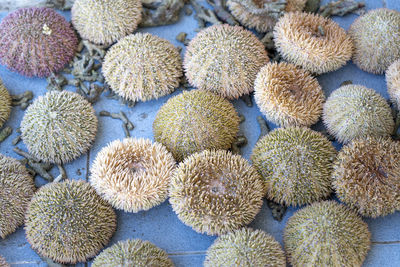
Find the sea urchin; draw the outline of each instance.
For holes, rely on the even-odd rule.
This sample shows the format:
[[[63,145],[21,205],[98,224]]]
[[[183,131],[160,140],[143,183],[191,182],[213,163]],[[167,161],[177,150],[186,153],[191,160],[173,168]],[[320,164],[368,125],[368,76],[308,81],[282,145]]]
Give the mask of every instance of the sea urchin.
[[[9,93],[1,80],[0,81],[0,128],[2,127],[9,117],[11,110],[11,97]]]
[[[386,77],[388,94],[389,94],[391,101],[397,105],[397,107],[400,107],[400,59],[394,62],[394,63],[390,65],[386,72]]]

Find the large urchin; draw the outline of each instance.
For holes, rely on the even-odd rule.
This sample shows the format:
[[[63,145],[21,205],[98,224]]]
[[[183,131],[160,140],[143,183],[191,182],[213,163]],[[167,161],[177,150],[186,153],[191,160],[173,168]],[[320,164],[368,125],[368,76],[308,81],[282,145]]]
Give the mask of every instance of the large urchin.
[[[267,198],[284,205],[298,206],[311,203],[320,200],[329,196],[332,192],[331,179],[331,175],[333,168],[333,162],[337,153],[331,142],[320,133],[307,128],[290,127],[276,129],[258,141],[255,146],[251,155],[251,159],[255,167],[264,179],[266,186],[267,194]]]
[[[168,254],[163,250],[148,241],[144,241],[139,239],[129,239],[131,240],[121,241],[106,249],[99,255],[94,259],[92,266],[95,267],[103,267],[126,266],[134,266],[143,267],[147,266],[162,267],[173,267],[174,265],[172,261],[168,258]]]
[[[310,205],[296,212],[289,220],[284,231],[284,246],[290,263],[293,267],[310,266],[357,266],[361,267],[370,248],[370,233],[368,229],[368,225],[354,212],[343,205],[333,201],[325,201]]]
[[[184,223],[200,233],[205,233],[209,235],[219,235],[239,228],[250,223],[259,211],[263,203],[262,199],[264,195],[265,191],[264,185],[262,179],[255,169],[242,157],[223,150],[217,151],[205,151],[191,155],[184,160],[179,166],[174,176],[171,180],[170,189],[170,202],[179,219]]]
[[[394,122],[390,107],[384,98],[372,89],[359,85],[345,85],[335,90],[328,98],[324,105],[323,112],[323,121],[329,133],[335,137],[339,142],[346,143],[356,138],[364,138],[368,136],[379,137],[387,137],[391,135],[394,129]]]
[[[236,99],[243,95],[253,91],[254,81],[258,72],[269,60],[267,53],[263,45],[255,35],[239,26],[221,25],[216,25],[204,29],[193,38],[189,44],[186,51],[184,61],[184,67],[186,72],[186,76],[191,84],[199,89],[213,92],[229,99]]]
[[[153,123],[153,131],[155,140],[165,145],[174,156],[177,161],[181,161],[191,154],[208,149],[229,149],[236,137],[239,130],[239,117],[233,105],[227,100],[220,96],[205,91],[193,90],[191,91],[186,91],[170,99],[159,110]]]
[[[176,47],[166,40],[148,33],[138,33],[128,36],[122,39],[109,50],[106,54],[102,70],[106,81],[116,93],[125,98],[134,101],[145,101],[158,98],[172,93],[179,86],[181,78],[183,75],[181,58],[179,52]]]
[[[41,255],[60,263],[69,264],[74,264],[78,262],[85,262],[90,258],[95,256],[109,241],[116,229],[116,214],[110,205],[104,201],[86,181],[71,180],[59,183],[51,183],[44,186],[35,194],[30,203],[26,214],[25,223],[26,238],[31,245],[33,249]]]
[[[384,216],[400,209],[400,167],[399,163],[400,153],[400,144],[396,141],[390,139],[376,138],[370,138],[355,140],[348,145],[343,147],[338,156],[334,166],[333,179],[333,185],[339,199],[357,211],[364,216],[373,217]]]
[[[23,224],[25,212],[30,201],[35,191],[35,187],[33,179],[22,164],[15,159],[0,154],[0,237],[4,238],[15,231],[19,226]]]
[[[255,230],[248,228],[243,228],[238,230],[228,233],[217,238],[212,245],[208,248],[204,265],[205,267],[224,266],[239,266],[244,267],[261,266],[286,267],[286,260],[284,252],[278,242],[270,235],[260,230]]]
[[[1,80],[0,81],[0,128],[2,127],[9,117],[11,112],[11,97],[8,91]]]
[[[80,95],[69,91],[52,91],[43,96],[39,96],[27,109],[21,123],[22,138],[30,153],[42,161],[59,164],[68,162],[80,156],[88,150],[95,138],[97,131],[97,118],[93,108],[89,102]]]
[[[390,97],[391,101],[397,105],[397,107],[400,107],[400,59],[392,63],[386,71],[387,90]]]
[[[97,155],[91,169],[90,183],[102,197],[116,208],[129,212],[137,212],[143,210],[147,210],[165,201],[168,195],[169,182],[175,168],[175,161],[171,153],[160,143],[153,143],[147,139],[141,139],[127,138],[121,141],[119,140],[114,141],[100,151]]]
[[[7,66],[11,70],[27,76],[33,76],[46,77],[53,73],[61,70],[74,56],[77,48],[78,42],[77,36],[69,23],[59,14],[55,10],[47,8],[33,8],[27,8],[19,9],[9,14],[1,21],[0,28],[0,57],[1,63]]]
[[[140,22],[142,17],[142,4],[140,0],[76,0],[71,10],[72,23],[79,33],[82,38],[97,44],[109,45],[134,31]]]

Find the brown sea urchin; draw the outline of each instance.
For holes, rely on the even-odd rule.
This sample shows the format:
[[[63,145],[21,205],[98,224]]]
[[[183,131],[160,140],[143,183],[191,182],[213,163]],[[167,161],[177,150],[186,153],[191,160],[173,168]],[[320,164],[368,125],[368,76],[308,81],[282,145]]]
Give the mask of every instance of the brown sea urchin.
[[[386,72],[386,78],[388,94],[389,94],[391,101],[397,105],[397,107],[400,107],[400,59],[392,63],[389,67]]]
[[[141,139],[127,138],[121,141],[119,140],[114,141],[104,148],[98,153],[91,169],[91,173],[90,182],[99,194],[102,197],[116,208],[131,212],[137,212],[143,210],[147,210],[165,201],[167,197],[169,183],[175,167],[175,161],[171,153],[169,153],[165,147],[159,143],[153,143],[147,139]]]
[[[254,34],[238,26],[222,25],[216,25],[204,29],[193,38],[189,44],[186,51],[184,61],[184,67],[186,72],[186,76],[191,84],[199,89],[210,91],[230,99],[236,99],[241,96],[249,93],[253,91],[254,81],[259,70],[264,65],[269,61],[267,54],[263,45]]]
[[[192,227],[195,231],[211,235],[222,234],[235,230],[251,222],[259,211],[263,202],[262,200],[265,190],[262,179],[253,167],[242,157],[223,150],[217,151],[205,151],[191,155],[184,160],[179,166],[174,176],[171,180],[170,189],[170,202],[179,219],[187,225]]]
[[[323,103],[325,99],[322,89],[317,80],[306,71],[297,67],[293,64],[281,62],[283,63],[270,63],[263,67],[258,74],[255,83],[255,100],[258,106],[267,119],[283,127],[294,126],[310,126],[318,121],[322,113]]]
[[[116,215],[112,207],[99,197],[96,192],[87,182],[75,180],[69,180],[61,183],[51,183],[44,186],[35,194],[28,208],[25,221],[26,238],[33,248],[41,255],[60,263],[66,263],[73,264],[79,262],[83,262],[94,256],[108,243],[116,228]]]
[[[284,240],[285,250],[288,256],[289,261],[293,267],[310,266],[356,266],[361,267],[370,247],[370,233],[368,229],[368,225],[355,213],[343,205],[333,201],[323,201],[325,202],[315,203],[296,212],[289,220],[284,231]]]
[[[332,20],[316,14],[296,12],[294,13],[286,13],[278,22],[274,28],[274,38],[277,49],[284,59],[289,62],[301,67],[313,73],[320,74],[336,70],[345,65],[347,61],[351,59],[353,49],[353,45],[350,37],[346,34],[345,30]]]
[[[145,101],[158,98],[171,93],[179,86],[181,76],[183,76],[181,57],[178,50],[170,42],[166,40],[148,33],[137,33],[126,37],[122,39],[109,50],[106,55],[103,66],[103,73],[106,81],[116,93],[125,98],[134,101]]]
[[[0,79],[0,128],[2,127],[9,117],[11,110],[11,97],[9,93],[5,87],[2,81]]]
[[[278,242],[273,237],[261,230],[255,230],[248,228],[243,228],[221,236],[217,238],[207,251],[206,258],[204,264],[205,267],[223,266],[232,266],[251,267],[259,266],[282,267],[286,267],[286,260],[284,252]]]

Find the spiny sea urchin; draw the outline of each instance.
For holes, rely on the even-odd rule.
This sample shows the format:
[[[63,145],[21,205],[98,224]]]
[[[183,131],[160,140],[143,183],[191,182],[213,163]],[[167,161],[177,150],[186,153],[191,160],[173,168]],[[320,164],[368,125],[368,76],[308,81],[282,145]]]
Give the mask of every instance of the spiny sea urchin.
[[[183,76],[181,57],[178,50],[168,41],[159,37],[146,33],[137,33],[129,36],[122,39],[109,50],[106,55],[103,66],[103,73],[106,81],[116,93],[127,99],[134,101],[145,101],[158,98],[171,93],[179,86],[181,76]]]
[[[246,267],[261,266],[282,267],[286,267],[286,260],[284,252],[278,242],[273,237],[261,230],[255,230],[248,228],[243,228],[221,236],[217,238],[207,251],[206,258],[204,264],[205,267],[223,266],[237,266]]]
[[[144,267],[148,266],[161,267],[173,267],[174,265],[168,257],[167,253],[153,244],[148,241],[144,241],[139,239],[130,239],[132,240],[121,241],[106,249],[99,255],[94,259],[92,266],[95,267],[103,267],[126,266],[131,266]]]
[[[2,256],[0,254],[0,267],[10,267],[10,266]]]
[[[35,194],[30,203],[26,214],[25,223],[26,237],[31,246],[35,250],[41,255],[60,263],[66,263],[73,264],[79,262],[83,262],[96,255],[109,241],[116,229],[116,215],[111,206],[98,196],[96,192],[87,182],[80,180],[69,180],[61,183],[51,183],[44,186]]]
[[[353,62],[361,69],[365,71],[377,74],[383,74],[390,65],[396,60],[400,58],[400,12],[384,8],[372,10],[356,19],[350,27],[348,33],[353,41],[355,49],[354,48]]]
[[[69,22],[54,10],[49,8],[27,8],[19,9],[9,14],[1,21],[0,28],[0,57],[1,63],[7,66],[11,70],[27,76],[34,76],[45,77],[64,68],[64,66],[74,57],[78,43],[77,37]]]
[[[322,112],[323,104],[325,97],[321,87],[316,79],[309,74],[310,73],[291,64],[282,62],[283,63],[270,63],[263,67],[258,74],[255,83],[255,100],[262,113],[274,123],[284,127],[293,126],[310,126],[317,122]]]
[[[281,204],[297,206],[311,203],[322,199],[330,195],[332,191],[331,184],[331,173],[333,169],[333,162],[337,153],[330,141],[320,133],[307,128],[289,127],[291,128],[280,128],[271,132],[257,142],[252,152],[251,159],[254,165],[261,175],[265,180],[267,193],[267,197],[272,200]]]
[[[192,39],[187,48],[184,60],[184,66],[188,80],[191,84],[199,89],[208,90],[227,98],[232,99],[236,99],[243,95],[253,91],[254,81],[258,72],[262,66],[266,64],[269,60],[268,56],[263,45],[255,35],[239,26],[221,25],[215,25],[207,28],[203,30]]]
[[[1,80],[0,81],[0,128],[2,127],[9,117],[11,110],[11,97],[9,93]]]
[[[391,139],[375,138],[370,138],[355,140],[348,145],[343,147],[339,153],[336,161],[334,165],[333,178],[333,186],[340,200],[356,210],[362,215],[372,217],[384,216],[400,209],[400,167],[399,163],[400,153],[400,143]]]
[[[186,91],[170,99],[159,110],[153,123],[153,131],[155,140],[165,145],[177,161],[181,161],[191,154],[208,149],[229,149],[239,130],[239,117],[233,105],[227,100],[219,96],[205,91],[193,90],[191,91]]]
[[[296,212],[289,220],[284,231],[284,240],[285,250],[288,256],[289,261],[293,267],[308,266],[361,266],[370,248],[370,233],[368,229],[368,225],[355,213],[343,205],[333,201],[323,201],[325,202],[315,203]]]
[[[42,161],[60,164],[71,161],[87,151],[94,140],[97,130],[97,118],[90,103],[79,94],[67,91],[52,91],[36,99],[27,109],[21,123],[22,138],[30,153]]]
[[[116,208],[131,212],[137,212],[143,210],[147,210],[165,201],[168,195],[168,186],[175,167],[175,161],[173,157],[161,143],[153,143],[147,139],[141,139],[127,138],[121,141],[119,140],[114,141],[104,148],[98,153],[91,170],[90,182],[97,192],[102,197]]]
[[[254,218],[261,208],[265,191],[264,185],[262,179],[255,169],[242,157],[223,150],[215,151],[206,151],[194,154],[185,159],[179,166],[174,176],[171,180],[170,189],[170,202],[179,219],[187,225],[192,227],[197,232],[212,235],[221,234],[238,229],[243,226],[249,224]]]
[[[94,43],[99,44],[109,45],[134,31],[140,22],[142,17],[142,4],[140,0],[75,0],[74,4],[71,10],[72,23],[83,39],[86,39]]]
[[[386,72],[387,89],[391,100],[393,103],[397,104],[397,107],[400,107],[400,59],[395,61],[389,67]]]
[[[353,49],[353,45],[350,37],[346,34],[345,30],[332,20],[315,14],[296,12],[294,13],[286,13],[277,23],[274,29],[274,37],[276,48],[285,60],[303,68],[313,73],[320,74],[336,70],[345,65],[347,61],[351,59]]]
[[[324,123],[327,128],[329,133],[335,137],[339,142],[346,143],[356,138],[364,138],[368,136],[373,136],[377,137],[381,136],[386,137],[392,133],[394,128],[394,122],[390,108],[385,99],[372,89],[359,85],[345,85],[335,90],[328,98],[323,107],[323,119]]]
[[[35,190],[33,179],[28,173],[25,167],[15,159],[0,154],[0,232],[0,237],[4,238],[15,231],[17,227],[23,224],[25,212]]]

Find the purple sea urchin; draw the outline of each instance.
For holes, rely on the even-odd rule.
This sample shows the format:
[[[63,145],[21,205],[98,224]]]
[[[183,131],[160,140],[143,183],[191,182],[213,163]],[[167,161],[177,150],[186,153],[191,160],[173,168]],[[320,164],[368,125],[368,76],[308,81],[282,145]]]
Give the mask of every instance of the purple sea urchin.
[[[265,180],[267,193],[267,198],[284,205],[289,205],[298,206],[311,203],[322,199],[330,195],[332,191],[331,182],[331,175],[333,168],[333,162],[337,153],[330,141],[320,133],[307,128],[293,128],[280,128],[273,131],[258,141],[255,146],[251,155],[251,159],[255,167]]]
[[[100,198],[92,187],[87,182],[75,180],[70,180],[60,183],[51,183],[44,186],[34,195],[27,211],[25,223],[26,237],[31,246],[35,250],[41,255],[60,263],[66,263],[73,264],[79,262],[83,262],[94,256],[108,243],[116,228],[116,214],[110,205]]]
[[[394,103],[399,107],[400,107],[400,59],[392,63],[389,67],[386,72],[387,89],[391,100]]]
[[[274,29],[274,38],[277,49],[284,59],[289,62],[301,67],[313,73],[320,74],[336,70],[345,65],[347,61],[351,59],[353,49],[353,45],[350,37],[346,34],[345,30],[332,20],[316,14],[296,12],[294,13],[287,13],[279,20]]]
[[[158,98],[171,93],[179,86],[180,80],[183,75],[181,58],[178,50],[169,41],[147,33],[138,33],[136,34],[127,36],[114,45],[107,53],[104,61],[103,68],[104,77],[107,82],[116,93],[127,99],[134,101],[145,101]]]
[[[239,130],[239,117],[233,105],[227,100],[220,96],[205,91],[194,90],[190,91],[186,91],[170,99],[159,110],[153,123],[153,131],[155,140],[165,145],[177,161],[181,161],[191,154],[208,149],[229,149],[231,146]]]
[[[127,138],[121,141],[117,140],[105,147],[98,153],[91,170],[90,183],[102,197],[116,208],[131,212],[137,212],[143,210],[147,210],[165,201],[167,197],[169,183],[175,167],[175,161],[171,153],[162,145],[158,143],[153,143],[147,139],[141,139]]]
[[[17,10],[9,14],[1,21],[0,28],[0,61],[11,70],[27,76],[34,76],[45,77],[64,68],[65,65],[72,59],[75,54],[78,42],[76,35],[71,26],[65,19],[65,18],[52,9],[46,8],[35,8],[31,7]]]
[[[205,267],[223,266],[239,266],[244,267],[261,266],[282,267],[286,267],[286,260],[284,252],[278,242],[273,237],[261,230],[255,230],[248,228],[243,228],[221,236],[217,238],[207,251],[206,258],[204,264]]]
[[[42,161],[60,164],[71,161],[87,151],[94,140],[97,130],[97,118],[90,103],[77,93],[66,91],[52,91],[36,99],[28,108],[21,123],[22,138],[30,153]]]
[[[0,128],[2,127],[9,117],[11,110],[11,97],[9,93],[5,87],[2,81],[0,79]]]
[[[4,238],[15,231],[17,227],[23,224],[25,212],[35,190],[33,179],[28,173],[25,167],[15,159],[0,154],[0,237]]]
[[[368,136],[381,137],[387,137],[393,132],[394,126],[394,122],[390,108],[385,99],[373,90],[360,85],[345,85],[334,91],[328,98],[324,105],[323,112],[323,121],[328,130],[339,142],[346,143],[356,138],[364,138]]]
[[[289,261],[293,267],[308,266],[361,266],[370,248],[370,233],[368,229],[368,225],[355,213],[343,205],[333,201],[323,201],[325,202],[315,203],[296,212],[289,220],[284,231],[284,240],[285,250],[288,256]]]
[[[221,150],[217,151],[205,151],[191,155],[184,160],[179,166],[174,176],[171,180],[170,189],[170,202],[179,219],[187,225],[192,227],[197,232],[212,235],[223,234],[227,232],[235,230],[250,223],[259,211],[263,202],[262,200],[265,190],[262,179],[256,171],[245,159],[238,155],[233,155],[231,152]]]
[[[74,26],[82,37],[94,43],[99,44],[109,45],[134,31],[137,27],[142,17],[142,4],[140,0],[76,0],[71,10],[72,22]]]
[[[0,254],[0,267],[10,267],[10,266],[2,256]]]
[[[193,38],[189,44],[186,51],[184,61],[184,67],[186,71],[186,75],[190,83],[199,89],[210,91],[230,99],[235,99],[243,95],[253,91],[254,81],[258,72],[269,60],[267,54],[263,45],[254,34],[238,26],[222,25],[216,25],[204,29]]]

